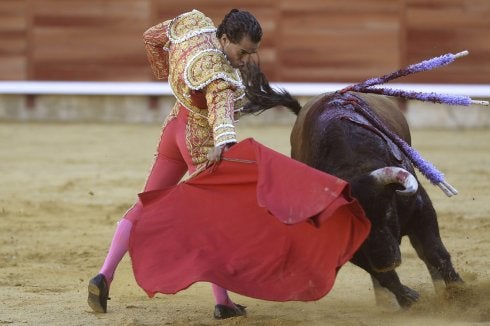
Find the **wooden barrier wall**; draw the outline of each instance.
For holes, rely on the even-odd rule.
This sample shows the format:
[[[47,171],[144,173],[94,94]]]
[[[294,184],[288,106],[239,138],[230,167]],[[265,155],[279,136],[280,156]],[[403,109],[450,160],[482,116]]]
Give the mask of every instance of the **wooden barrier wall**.
[[[0,0],[0,80],[82,80],[105,81],[153,81],[146,59],[140,35],[152,25],[194,8],[204,11],[218,24],[226,13],[234,7],[251,11],[259,20],[264,30],[264,37],[260,52],[262,66],[271,81],[317,82],[354,82],[381,75],[420,60],[446,53],[469,49],[470,55],[447,67],[406,78],[400,82],[435,83],[490,83],[490,0],[482,0],[269,0],[226,1],[210,0],[204,1],[180,0]]]

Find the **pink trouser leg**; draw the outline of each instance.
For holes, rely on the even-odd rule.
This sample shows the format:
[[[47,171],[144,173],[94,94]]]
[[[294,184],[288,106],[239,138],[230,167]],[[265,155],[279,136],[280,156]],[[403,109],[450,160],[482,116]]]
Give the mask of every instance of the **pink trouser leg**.
[[[226,305],[227,306],[231,307],[235,307],[233,301],[229,298],[227,290],[215,284],[212,284],[213,296],[214,294],[216,304]]]
[[[132,226],[132,222],[127,219],[121,219],[118,223],[116,230],[114,234],[108,254],[101,269],[99,273],[104,275],[107,281],[109,286],[113,278],[114,273],[116,268],[120,261],[128,250],[128,245],[130,233]]]
[[[185,123],[183,129],[181,121],[175,119],[170,121],[163,131],[154,164],[148,177],[146,183],[144,190],[147,191],[165,188],[176,185],[187,171],[189,165],[189,170],[195,170],[187,151],[183,134],[185,131]],[[105,277],[109,285],[114,277],[115,271],[119,263],[124,256],[128,249],[129,239],[133,222],[138,219],[142,208],[142,203],[138,200],[126,213],[118,223],[109,250],[103,265],[100,271]]]
[[[103,265],[100,271],[100,273],[104,275],[109,284],[111,283],[116,269],[119,263],[124,256],[128,249],[129,239],[133,223],[139,216],[142,208],[142,204],[139,200],[132,208],[128,210],[124,217],[118,223],[107,255]],[[185,173],[187,169],[185,165],[174,164],[175,163],[163,158],[159,157],[156,161],[149,178],[145,190],[149,190],[165,188],[177,184],[178,182]],[[155,168],[162,164],[166,167],[165,171],[171,171],[170,175],[161,173],[164,170]],[[170,169],[172,165],[175,167]]]

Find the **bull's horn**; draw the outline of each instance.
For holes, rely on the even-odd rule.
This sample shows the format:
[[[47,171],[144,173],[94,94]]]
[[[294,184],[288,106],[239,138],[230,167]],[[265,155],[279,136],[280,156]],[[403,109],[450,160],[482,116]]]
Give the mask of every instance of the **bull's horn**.
[[[418,188],[418,183],[415,177],[411,173],[404,169],[397,167],[391,166],[378,169],[369,174],[376,179],[380,183],[384,185],[395,183],[401,184],[405,189],[403,190],[396,190],[401,195],[407,196],[415,194]]]

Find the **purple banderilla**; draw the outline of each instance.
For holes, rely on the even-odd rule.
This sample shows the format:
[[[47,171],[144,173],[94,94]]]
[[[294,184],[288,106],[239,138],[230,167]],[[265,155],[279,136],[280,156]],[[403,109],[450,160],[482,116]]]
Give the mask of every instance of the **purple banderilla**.
[[[447,53],[441,56],[430,59],[417,63],[383,76],[369,79],[361,83],[349,86],[339,92],[344,93],[348,91],[353,91],[365,93],[373,93],[390,96],[394,96],[407,99],[413,99],[428,102],[467,106],[474,104],[488,105],[487,101],[472,100],[469,96],[459,95],[443,94],[409,91],[389,88],[375,87],[374,86],[380,85],[397,78],[420,72],[434,69],[451,63],[456,59],[468,55],[469,51],[463,51],[456,54]]]
[[[356,97],[345,96],[348,91],[352,91],[364,93],[372,93],[409,99],[454,105],[461,105],[468,106],[473,103],[485,105],[489,103],[485,101],[475,101],[466,96],[408,91],[396,89],[377,87],[374,86],[380,85],[397,78],[419,72],[431,70],[451,63],[458,58],[467,55],[469,51],[463,51],[454,55],[450,53],[414,64],[381,77],[372,78],[360,83],[349,86],[339,91],[340,94],[344,94],[346,101],[358,103],[357,107],[362,114],[377,128],[387,135],[409,158],[412,162],[427,179],[433,184],[439,186],[444,193],[449,197],[458,194],[457,190],[444,180],[444,175],[434,166],[423,158],[420,154],[397,135],[384,126],[383,122],[378,119],[372,112],[360,104],[360,99]]]

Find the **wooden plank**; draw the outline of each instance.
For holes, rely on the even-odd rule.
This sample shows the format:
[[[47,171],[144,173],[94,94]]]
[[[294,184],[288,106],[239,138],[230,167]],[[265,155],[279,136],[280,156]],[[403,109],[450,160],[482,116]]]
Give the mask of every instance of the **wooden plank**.
[[[141,39],[142,34],[146,27],[148,15],[148,0],[124,0],[116,1],[94,0],[89,2],[78,0],[67,1],[51,0],[36,0],[33,9],[33,34],[32,38],[33,56],[33,78],[43,80],[144,80],[148,78],[148,66]]]
[[[346,10],[349,1],[343,4],[326,1],[320,8],[310,7],[300,7],[290,2],[283,13],[283,24],[289,28],[281,32],[283,51],[281,55],[282,70],[281,75],[285,81],[292,81],[296,80],[320,82],[328,81],[339,82],[349,82],[358,80],[383,73],[397,67],[399,63],[399,48],[398,44],[399,30],[399,20],[397,15],[393,15],[393,7],[380,7],[378,1],[368,1],[364,4],[378,4],[378,6],[370,7],[368,11],[360,8],[350,11]],[[340,9],[335,12],[332,8]]]
[[[26,2],[23,0],[2,0],[0,4],[0,79],[5,80],[21,80],[26,78],[27,53],[27,40],[26,36],[27,32],[26,15]]]
[[[438,69],[435,73],[418,74],[409,79],[414,82],[457,83],[490,83],[490,41],[490,22],[488,18],[490,14],[490,2],[478,0],[471,1],[449,0],[435,0],[431,2],[416,0],[407,0],[407,60],[413,63],[430,57],[450,53],[455,53],[466,49],[470,51],[470,55],[448,66]]]
[[[398,5],[396,1],[376,0],[344,0],[340,1],[336,0],[310,0],[306,1],[288,0],[279,1],[280,10],[298,12],[317,12],[321,11],[327,14],[324,19],[329,19],[331,14],[344,13],[354,13],[358,12],[369,13],[373,13],[381,11],[390,12],[395,15],[398,9]]]

